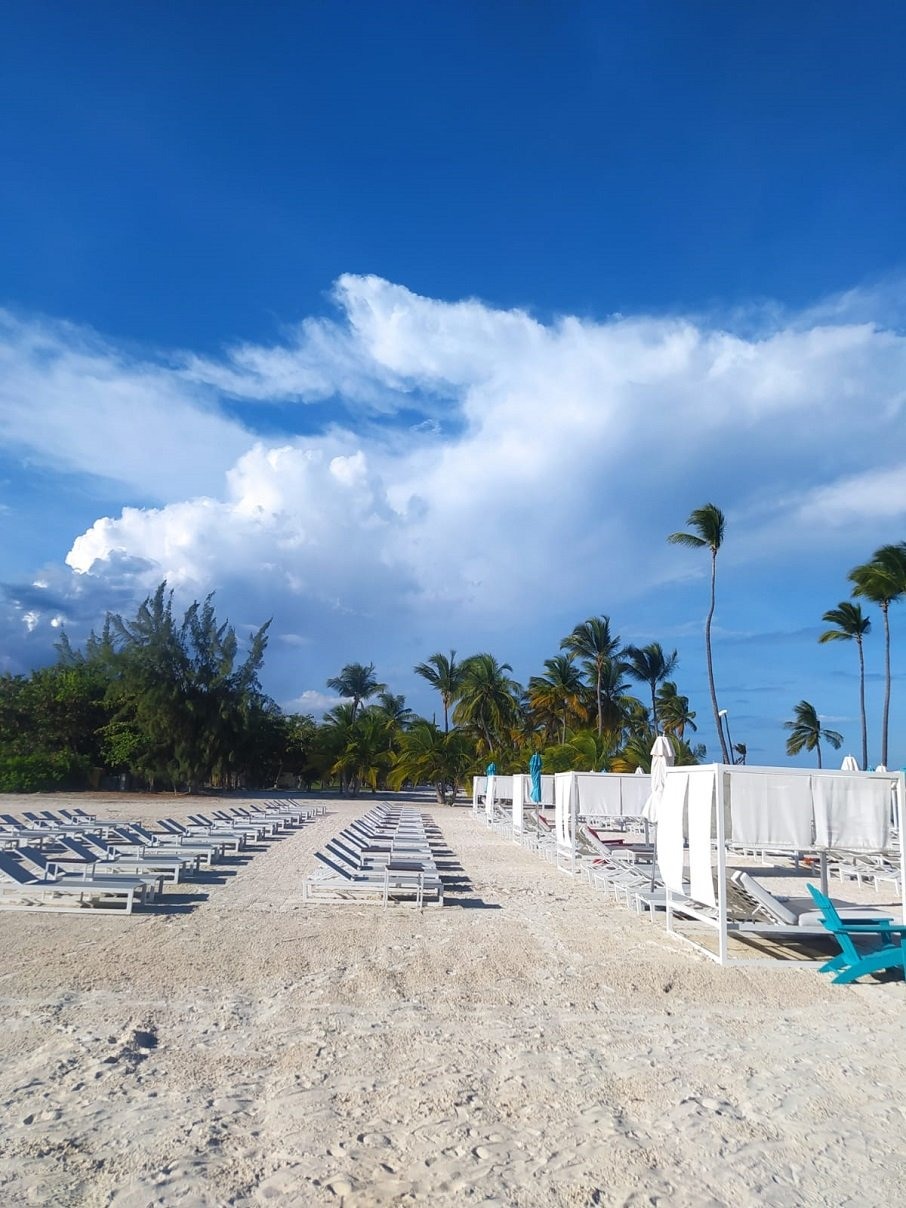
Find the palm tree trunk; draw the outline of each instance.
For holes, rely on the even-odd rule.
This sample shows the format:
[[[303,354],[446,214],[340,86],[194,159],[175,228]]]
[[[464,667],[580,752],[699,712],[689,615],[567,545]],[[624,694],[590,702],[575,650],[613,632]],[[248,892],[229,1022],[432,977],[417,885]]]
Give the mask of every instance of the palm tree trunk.
[[[602,665],[599,658],[596,662],[596,693],[597,715],[597,725],[598,737],[601,737],[603,730],[601,687]]]
[[[867,731],[865,697],[865,673],[863,644],[861,638],[857,639],[860,667],[860,700],[861,722],[862,754],[862,771],[867,770],[868,765],[867,746]]]
[[[656,696],[655,689],[656,681],[652,680],[650,685],[651,689],[652,713],[652,723],[655,736],[659,735],[658,721],[656,709]]]
[[[885,693],[882,717],[881,765],[888,767],[888,734],[891,681],[890,662],[889,602],[885,602],[880,605],[884,616],[885,634]]]
[[[448,735],[449,730],[448,715],[448,709],[449,703],[446,695],[444,694],[442,698],[444,709],[444,732],[445,736]]]
[[[822,759],[821,754],[820,741],[816,740],[817,762],[818,769],[821,770],[822,768]]]
[[[706,657],[708,678],[715,726],[719,738],[724,764],[730,764],[731,760],[725,741],[719,713],[714,680],[711,647],[711,628],[715,607],[716,559],[716,550],[712,550],[711,587],[710,606],[706,621],[705,633],[706,639]]]

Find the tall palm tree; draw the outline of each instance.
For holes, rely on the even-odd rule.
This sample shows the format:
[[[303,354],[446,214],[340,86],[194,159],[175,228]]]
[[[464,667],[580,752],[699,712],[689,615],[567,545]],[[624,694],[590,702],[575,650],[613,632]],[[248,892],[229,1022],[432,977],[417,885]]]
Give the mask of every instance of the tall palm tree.
[[[867,769],[868,765],[866,712],[865,703],[865,672],[863,638],[870,631],[871,625],[870,619],[863,614],[860,605],[843,600],[838,606],[825,612],[822,619],[835,627],[824,632],[818,638],[819,643],[841,640],[846,641],[855,640],[858,650],[860,677],[859,685],[862,750],[861,768]]]
[[[498,663],[495,657],[487,652],[469,657],[463,664],[463,677],[458,700],[453,713],[454,723],[473,728],[487,753],[492,753],[511,728],[518,723],[521,686],[507,675],[512,669],[508,663]]]
[[[667,537],[668,542],[695,549],[708,548],[711,555],[710,603],[705,626],[705,635],[707,668],[715,728],[719,739],[724,763],[729,765],[732,760],[726,744],[720,719],[714,679],[711,640],[711,629],[715,606],[716,563],[717,555],[723,541],[725,530],[725,518],[721,510],[712,503],[708,503],[693,511],[686,522],[695,532],[675,532]]]
[[[624,652],[627,672],[635,679],[649,685],[651,695],[652,725],[654,732],[658,734],[658,724],[656,694],[658,684],[665,680],[673,672],[678,660],[678,653],[675,649],[669,656],[665,654],[660,643],[654,642],[642,648],[628,646]]]
[[[889,606],[906,594],[906,543],[902,542],[895,545],[885,545],[876,550],[870,561],[854,568],[849,574],[850,581],[854,584],[852,595],[865,598],[878,605],[884,618],[885,641],[885,694],[882,714],[881,763],[887,767],[889,710],[891,690]]]
[[[449,710],[456,699],[462,684],[463,674],[463,665],[455,662],[455,650],[451,650],[448,657],[439,652],[433,654],[423,663],[418,664],[413,670],[424,679],[441,695],[444,713],[444,733],[449,733]]]
[[[678,693],[676,684],[671,681],[665,681],[660,686],[657,694],[660,720],[665,734],[674,734],[682,740],[687,727],[696,733],[697,727],[694,720],[697,714],[689,709],[689,698]]]
[[[345,665],[339,676],[330,678],[326,682],[327,686],[337,692],[342,697],[352,701],[353,721],[357,714],[361,703],[387,688],[375,678],[373,662],[367,666],[356,663]]]
[[[843,741],[843,736],[838,732],[822,727],[820,719],[814,706],[803,699],[794,709],[794,719],[784,723],[784,728],[790,731],[790,736],[787,740],[786,747],[788,755],[796,755],[803,750],[816,751],[818,768],[822,767],[820,740],[825,740],[835,749],[839,749]]]
[[[581,721],[587,711],[583,706],[583,698],[588,691],[570,655],[559,655],[545,661],[546,675],[531,678],[528,687],[529,706],[534,712],[557,719],[560,729],[560,743],[566,742],[566,730],[570,721]]]
[[[620,647],[620,638],[611,634],[609,617],[605,616],[591,618],[575,626],[574,631],[561,641],[561,648],[582,660],[589,675],[593,679],[597,712],[597,731],[600,736],[604,728],[602,689],[604,675],[607,664],[615,659]]]

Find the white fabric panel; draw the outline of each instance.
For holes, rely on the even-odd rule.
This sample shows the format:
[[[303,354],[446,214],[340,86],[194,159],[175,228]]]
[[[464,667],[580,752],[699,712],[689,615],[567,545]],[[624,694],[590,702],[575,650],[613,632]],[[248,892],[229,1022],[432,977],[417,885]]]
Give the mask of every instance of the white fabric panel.
[[[473,809],[476,814],[479,810],[479,797],[485,795],[487,780],[486,776],[473,776]]]
[[[881,851],[889,845],[889,833],[891,790],[889,781],[858,774],[836,774],[827,776],[816,775],[811,778],[815,815],[815,845],[820,848],[837,848],[849,850]]]
[[[572,849],[574,841],[574,832],[571,824],[576,798],[575,780],[577,775],[573,772],[555,774],[554,782],[555,814],[555,829],[557,846]]]
[[[657,861],[665,886],[679,894],[684,894],[683,874],[684,864],[684,820],[689,778],[688,772],[671,772],[667,775],[665,788],[658,807],[656,846]]]
[[[530,792],[530,777],[526,775],[514,775],[512,779],[513,789],[512,814],[512,824],[514,831],[522,831],[524,824],[523,820],[524,802]]]
[[[635,775],[621,774],[619,778],[621,787],[621,802],[620,817],[641,817],[643,808],[651,790],[651,779],[649,775]]]
[[[494,804],[496,788],[496,775],[489,775],[486,782],[485,797],[485,807],[486,817],[489,822],[493,821],[494,815]]]
[[[541,805],[546,806],[553,806],[555,801],[554,794],[554,774],[542,774],[541,781]]]
[[[511,800],[512,796],[512,777],[509,775],[495,775],[495,801]]]
[[[712,831],[715,795],[715,774],[698,773],[688,775],[688,818],[690,885],[690,896],[697,902],[710,906],[717,906],[712,871]]]
[[[801,850],[810,848],[813,842],[811,777],[737,768],[728,771],[732,843],[742,846]]]
[[[619,817],[621,811],[619,778],[605,773],[575,773],[578,796],[578,813],[588,817]]]

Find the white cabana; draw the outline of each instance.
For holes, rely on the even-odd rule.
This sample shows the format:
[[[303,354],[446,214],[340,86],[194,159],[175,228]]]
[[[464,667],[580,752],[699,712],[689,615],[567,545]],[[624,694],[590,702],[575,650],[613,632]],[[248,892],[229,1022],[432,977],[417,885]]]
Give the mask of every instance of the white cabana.
[[[473,776],[473,785],[472,802],[473,812],[477,815],[480,810],[483,801],[489,822],[493,819],[494,802],[512,800],[513,786],[513,777],[508,775],[494,775],[492,776]],[[491,797],[490,806],[487,800]],[[489,794],[489,784],[491,789]]]
[[[534,803],[531,799],[531,776],[527,774],[515,774],[512,778],[512,823],[514,840],[520,841],[524,830],[524,811],[526,806],[554,805],[554,775],[541,775],[541,803]]]
[[[554,775],[555,828],[557,840],[558,866],[565,865],[570,872],[575,870],[577,824],[579,820],[590,821],[601,819],[640,818],[644,804],[649,795],[650,777],[633,774],[567,772]]]
[[[898,817],[906,786],[903,773],[871,773],[742,766],[708,765],[668,769],[664,791],[658,807],[657,860],[667,891],[667,928],[673,930],[672,903],[683,900],[682,912],[718,931],[718,961],[728,963],[727,871],[726,852],[728,844],[779,852],[816,853],[826,873],[826,856],[832,851],[891,853],[891,821]],[[903,918],[906,922],[906,880],[903,876],[903,848],[899,850]],[[694,946],[713,958],[715,954],[697,942]]]

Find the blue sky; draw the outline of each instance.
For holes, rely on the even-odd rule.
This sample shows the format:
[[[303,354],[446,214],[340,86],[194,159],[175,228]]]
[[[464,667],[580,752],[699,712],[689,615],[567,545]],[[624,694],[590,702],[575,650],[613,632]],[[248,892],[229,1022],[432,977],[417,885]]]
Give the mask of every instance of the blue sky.
[[[0,665],[18,671],[45,661],[62,624],[77,642],[108,607],[126,611],[165,575],[186,601],[211,590],[239,628],[275,617],[265,685],[284,704],[308,709],[325,703],[325,679],[347,661],[368,661],[421,711],[435,708],[410,669],[435,649],[492,649],[525,682],[578,620],[605,612],[626,640],[679,648],[678,686],[691,696],[711,752],[701,632],[707,594],[706,561],[664,542],[694,507],[713,499],[729,517],[720,566],[715,661],[721,700],[755,759],[784,762],[782,722],[805,697],[858,749],[855,651],[816,645],[823,611],[847,596],[846,572],[881,544],[906,537],[904,290],[906,93],[901,61],[906,15],[900,4],[557,3],[451,4],[7,5],[0,48],[0,517]],[[867,650],[872,757],[877,759],[881,656],[879,616]],[[894,675],[906,670],[906,621],[892,608]],[[903,704],[895,684],[891,759],[904,762]]]

